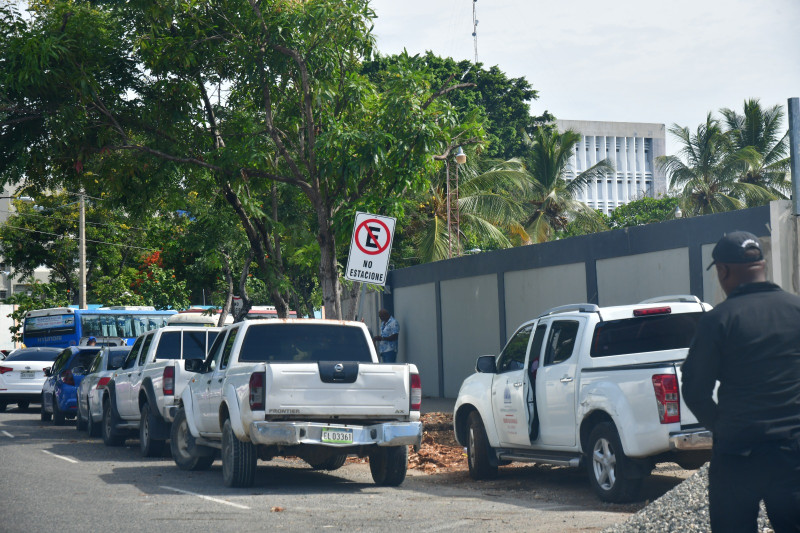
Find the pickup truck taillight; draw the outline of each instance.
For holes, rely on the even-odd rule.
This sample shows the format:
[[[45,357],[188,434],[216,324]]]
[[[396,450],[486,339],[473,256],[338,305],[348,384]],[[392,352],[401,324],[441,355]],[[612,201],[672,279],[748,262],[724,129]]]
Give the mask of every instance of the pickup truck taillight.
[[[264,409],[265,395],[265,372],[256,372],[251,374],[249,382],[249,403],[251,411],[262,410]]]
[[[174,395],[175,375],[175,370],[174,366],[166,366],[163,371],[163,395]]]
[[[677,376],[673,374],[660,374],[652,376],[652,380],[657,403],[659,417],[661,424],[667,424],[676,422],[680,422],[680,405],[678,383]]]
[[[419,374],[410,374],[410,410],[415,411],[420,410],[422,398],[421,381]]]
[[[99,390],[106,388],[107,384],[110,382],[111,378],[109,377],[101,377],[96,386],[96,389]]]

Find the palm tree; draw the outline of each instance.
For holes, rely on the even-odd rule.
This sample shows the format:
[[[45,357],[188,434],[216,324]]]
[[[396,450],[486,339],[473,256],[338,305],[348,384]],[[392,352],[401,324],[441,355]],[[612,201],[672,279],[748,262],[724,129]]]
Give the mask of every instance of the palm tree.
[[[743,208],[747,205],[756,205],[776,198],[769,190],[758,184],[744,182],[737,179],[740,161],[731,156],[730,139],[722,132],[719,122],[708,113],[705,123],[699,125],[695,133],[691,133],[688,128],[674,124],[668,131],[683,144],[679,152],[680,156],[663,156],[658,159],[658,164],[670,180],[670,188],[681,189],[680,204],[684,213],[689,216],[707,214]]]
[[[461,234],[470,233],[480,241],[487,241],[501,247],[511,247],[512,243],[502,230],[519,234],[523,233],[518,223],[523,214],[522,207],[509,191],[522,189],[526,180],[524,168],[518,160],[501,161],[492,159],[478,160],[473,156],[468,163],[459,167],[459,206]],[[418,221],[410,226],[420,262],[429,262],[449,258],[450,248],[447,221],[447,190],[446,173],[442,171],[437,174],[431,184],[427,196],[419,205],[420,210]]]
[[[758,99],[745,100],[742,115],[733,110],[725,108],[720,111],[724,118],[726,133],[730,141],[732,157],[738,162],[739,181],[763,186],[777,197],[786,198],[791,188],[791,184],[788,175],[789,158],[787,157],[788,143],[788,131],[780,135],[784,113],[782,107],[778,105],[763,110]]]
[[[530,178],[525,191],[526,216],[523,223],[529,243],[536,243],[550,240],[570,223],[589,231],[598,231],[606,228],[601,215],[586,204],[577,200],[576,196],[590,184],[615,169],[608,159],[604,159],[576,176],[573,180],[567,181],[565,177],[569,167],[569,160],[581,138],[580,134],[570,129],[560,134],[557,130],[548,131],[543,128],[537,128],[531,137],[525,161]]]

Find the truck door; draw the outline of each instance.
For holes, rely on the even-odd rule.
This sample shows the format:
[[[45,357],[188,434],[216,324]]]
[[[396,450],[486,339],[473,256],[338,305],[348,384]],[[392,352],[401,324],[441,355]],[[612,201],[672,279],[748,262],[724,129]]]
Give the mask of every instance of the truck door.
[[[499,356],[496,363],[497,371],[493,377],[492,386],[492,407],[495,426],[502,446],[517,447],[529,447],[531,443],[528,434],[527,395],[529,384],[526,374],[525,365],[526,357],[530,343],[531,335],[535,323],[524,325],[514,333]]]
[[[133,411],[129,404],[131,395],[130,387],[132,375],[136,368],[136,364],[143,345],[147,339],[151,339],[152,335],[139,337],[135,342],[120,369],[116,371],[114,380],[115,384],[116,407],[120,416],[125,418],[133,416]]]
[[[144,367],[149,361],[154,359],[150,354],[150,347],[156,336],[157,335],[153,334],[146,337],[144,341],[136,364],[133,368],[130,374],[130,389],[129,398],[126,408],[130,410],[126,414],[120,413],[123,418],[139,419],[140,415],[138,399],[142,384]],[[160,347],[163,336],[158,342],[156,348]]]
[[[579,334],[585,321],[583,317],[571,317],[567,319],[548,318],[549,327],[541,361],[536,378],[536,396],[537,410],[540,422],[539,445],[573,447],[576,443],[576,423],[575,412],[578,348]]]
[[[221,434],[219,419],[219,410],[222,400],[224,378],[229,365],[234,341],[239,327],[229,330],[226,339],[220,333],[209,352],[214,354],[210,371],[196,377],[197,382],[192,389],[193,396],[196,390],[198,395],[194,397],[196,414],[195,419],[198,427],[198,431],[202,434]]]

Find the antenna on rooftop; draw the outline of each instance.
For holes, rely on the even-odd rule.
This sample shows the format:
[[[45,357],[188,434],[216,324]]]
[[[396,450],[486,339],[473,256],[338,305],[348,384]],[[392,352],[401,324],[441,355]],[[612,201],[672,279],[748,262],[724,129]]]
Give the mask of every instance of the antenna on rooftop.
[[[477,33],[477,29],[478,21],[476,17],[476,8],[477,0],[473,0],[473,31],[472,35],[474,40],[474,63],[477,64],[478,62],[478,48]]]

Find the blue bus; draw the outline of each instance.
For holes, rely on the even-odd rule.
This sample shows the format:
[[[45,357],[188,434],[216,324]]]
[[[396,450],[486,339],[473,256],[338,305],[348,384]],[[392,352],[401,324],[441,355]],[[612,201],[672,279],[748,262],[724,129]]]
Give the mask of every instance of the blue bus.
[[[65,347],[78,345],[91,336],[97,337],[99,344],[104,344],[103,339],[120,339],[123,344],[132,345],[136,338],[145,332],[165,326],[169,317],[177,312],[173,310],[156,311],[153,307],[113,306],[90,309],[78,309],[66,307],[32,310],[27,313],[23,325],[23,343],[28,347],[48,346],[55,347]]]

